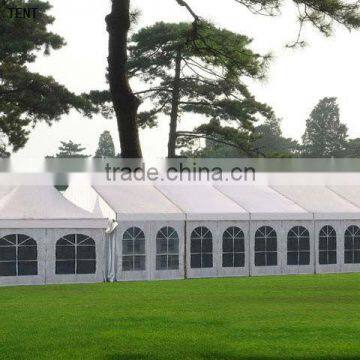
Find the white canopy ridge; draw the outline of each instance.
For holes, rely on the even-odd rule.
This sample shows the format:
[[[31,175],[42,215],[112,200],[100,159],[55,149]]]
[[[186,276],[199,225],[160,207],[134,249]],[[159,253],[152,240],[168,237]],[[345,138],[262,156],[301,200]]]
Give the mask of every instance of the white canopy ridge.
[[[225,184],[216,186],[219,190],[249,212],[251,220],[313,220],[313,215],[301,207],[267,186],[262,186],[230,185]]]
[[[101,186],[97,185],[93,185],[94,189],[99,195],[110,207],[117,214],[117,220],[128,221],[145,221],[149,220],[151,221],[164,220],[173,221],[184,220],[185,217],[181,210],[177,207],[152,185],[120,184],[122,185],[105,185]]]
[[[70,202],[59,192],[52,186],[19,186],[16,187],[0,199],[0,226],[4,228],[63,228],[106,228],[107,220],[82,209]]]
[[[339,195],[325,186],[273,186],[273,188],[308,211],[313,213],[316,220],[322,220],[360,219],[360,208],[351,203],[343,197]]]
[[[187,184],[163,185],[159,184],[157,187],[164,195],[174,203],[185,213],[188,220],[198,221],[207,220],[226,220],[230,221],[243,220],[249,220],[249,216],[248,212],[210,185],[199,184],[195,185]]]

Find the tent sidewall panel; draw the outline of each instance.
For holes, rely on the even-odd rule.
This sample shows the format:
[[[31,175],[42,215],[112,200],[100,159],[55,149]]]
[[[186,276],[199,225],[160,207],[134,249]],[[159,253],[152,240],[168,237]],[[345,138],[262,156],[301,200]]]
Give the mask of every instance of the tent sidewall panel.
[[[150,241],[150,252],[149,254],[151,261],[150,275],[151,279],[159,280],[180,279],[184,279],[184,255],[185,243],[184,239],[185,229],[185,221],[157,221],[155,222],[151,222],[151,226],[150,230],[151,232]],[[156,242],[158,231],[165,227],[170,227],[174,229],[177,233],[179,238],[179,266],[178,270],[157,270],[156,267],[157,245]]]
[[[314,221],[283,221],[282,225],[284,237],[282,238],[281,245],[283,247],[282,252],[284,254],[283,263],[283,274],[315,274],[315,248],[314,225]],[[310,239],[310,264],[301,266],[300,265],[296,266],[287,265],[287,240],[288,234],[291,229],[297,226],[301,226],[307,229],[309,233]]]
[[[250,272],[249,267],[249,230],[249,221],[220,221],[218,224],[218,235],[216,239],[216,257],[218,260],[218,277],[230,277],[245,276],[249,276]],[[223,267],[223,235],[226,230],[231,227],[238,227],[243,231],[244,235],[245,257],[245,263],[244,267],[237,267],[231,268]]]
[[[20,276],[0,277],[0,286],[19,285],[40,285],[45,284],[46,280],[45,278],[46,274],[47,255],[46,242],[47,244],[46,238],[47,238],[45,229],[28,229],[25,228],[21,229],[0,229],[0,238],[3,238],[4,236],[16,234],[20,235],[26,235],[30,237],[36,241],[37,245],[37,253],[38,271],[38,275],[34,276]]]
[[[250,276],[267,275],[281,275],[283,272],[283,265],[285,257],[284,250],[284,230],[282,225],[282,221],[273,221],[268,220],[264,221],[251,221],[250,224]],[[272,227],[276,231],[277,237],[277,266],[255,266],[255,235],[258,229],[264,226]]]
[[[187,277],[190,278],[204,278],[219,277],[219,270],[221,263],[221,258],[219,255],[219,243],[220,236],[218,226],[218,221],[187,221],[186,226],[186,238],[187,243],[186,247]],[[213,253],[213,268],[191,268],[191,235],[194,230],[199,227],[205,227],[209,229],[212,233]]]
[[[137,281],[150,280],[151,276],[152,260],[150,255],[151,253],[151,233],[152,221],[119,221],[118,220],[119,224],[116,230],[117,254],[117,277],[118,281]],[[123,250],[122,242],[124,233],[130,228],[135,227],[140,229],[144,232],[145,238],[145,271],[123,271],[122,266],[122,258]]]
[[[315,232],[314,237],[315,241],[316,267],[316,273],[318,274],[335,273],[339,273],[341,269],[341,265],[343,262],[344,235],[343,234],[343,220],[315,220],[315,224],[314,228]],[[319,236],[321,229],[325,226],[330,226],[334,228],[336,232],[337,248],[337,263],[329,265],[320,265],[319,260]]]
[[[66,283],[70,284],[74,283],[92,283],[103,282],[105,278],[105,237],[104,230],[100,229],[53,229],[48,231],[47,261],[48,259],[47,266],[46,283],[51,284],[57,284]],[[96,274],[86,274],[82,275],[78,274],[70,275],[58,275],[55,273],[56,269],[56,243],[61,237],[74,234],[82,234],[90,237],[95,241],[96,253]]]
[[[345,233],[349,226],[355,226],[360,227],[360,220],[345,220],[343,221],[342,222],[342,227],[341,236],[342,246],[340,251],[338,255],[340,256],[341,262],[341,272],[350,272],[348,273],[355,272],[360,272],[360,264],[345,264]]]

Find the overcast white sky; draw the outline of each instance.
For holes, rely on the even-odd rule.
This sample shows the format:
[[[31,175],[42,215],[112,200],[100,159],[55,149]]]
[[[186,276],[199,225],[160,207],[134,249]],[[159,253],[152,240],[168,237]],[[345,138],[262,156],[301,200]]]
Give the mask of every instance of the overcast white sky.
[[[304,131],[306,118],[319,99],[326,96],[335,96],[339,98],[342,120],[349,128],[349,132],[352,137],[360,137],[360,123],[358,113],[360,95],[358,90],[360,82],[360,33],[351,33],[338,27],[334,37],[328,39],[321,36],[314,30],[308,29],[304,35],[309,44],[305,49],[295,50],[285,49],[284,45],[296,37],[297,29],[294,10],[290,2],[284,10],[281,17],[273,18],[254,16],[232,0],[187,0],[199,14],[211,20],[218,25],[239,33],[244,33],[254,39],[253,48],[263,53],[271,51],[274,57],[268,73],[268,80],[262,83],[253,84],[252,89],[258,99],[273,106],[277,116],[283,119],[282,127],[285,135],[299,139]],[[31,68],[45,75],[50,75],[73,91],[79,93],[93,89],[102,89],[106,87],[104,76],[106,67],[107,47],[107,35],[104,19],[110,8],[110,0],[48,0],[53,6],[52,12],[56,18],[53,30],[66,38],[67,45],[62,49],[52,53],[50,57],[40,57]],[[17,153],[14,157],[40,157],[56,153],[60,140],[73,140],[86,146],[90,155],[96,150],[99,135],[105,130],[110,130],[119,149],[116,124],[115,120],[106,120],[100,117],[85,119],[75,111],[68,116],[64,116],[60,122],[50,127],[38,124],[25,148]],[[138,27],[152,24],[157,21],[177,22],[191,20],[187,12],[179,7],[174,0],[132,0],[133,6],[142,11]],[[148,157],[164,157],[167,143],[167,122],[158,129],[143,131],[141,137],[144,155]],[[180,126],[185,129],[193,128],[194,122],[188,117]]]

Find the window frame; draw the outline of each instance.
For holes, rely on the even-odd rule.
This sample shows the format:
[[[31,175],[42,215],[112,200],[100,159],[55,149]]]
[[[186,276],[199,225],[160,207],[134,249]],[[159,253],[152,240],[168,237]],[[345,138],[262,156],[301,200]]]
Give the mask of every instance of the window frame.
[[[126,229],[123,233],[122,238],[122,272],[133,272],[146,271],[147,266],[146,261],[146,237],[144,231],[140,227],[136,226],[131,226]],[[124,251],[126,243],[128,246],[131,242],[132,251]],[[144,250],[136,251],[136,248],[140,248]],[[139,264],[139,266],[136,265]]]
[[[330,225],[325,225],[320,228],[318,239],[318,250],[319,254],[318,257],[319,265],[323,266],[330,265],[337,265],[338,261],[337,250],[337,244],[338,242],[337,237],[337,233],[334,227]],[[333,246],[329,247],[329,240],[330,242],[332,237],[335,243],[334,250]],[[326,246],[322,249],[322,243],[326,242]],[[333,257],[334,261],[330,258]]]
[[[13,259],[6,259],[6,254],[0,254],[0,265],[5,264],[14,264],[13,272],[9,271],[3,275],[0,274],[0,277],[24,277],[37,276],[39,275],[38,254],[38,245],[36,240],[31,236],[20,233],[13,233],[0,237],[0,251],[6,248],[13,251],[8,252],[8,255],[13,255]],[[26,270],[26,265],[33,266],[32,271]],[[23,252],[24,249],[32,250],[32,254],[30,253]],[[33,257],[26,259],[30,255],[33,255]],[[5,245],[1,245],[2,241]],[[3,255],[5,259],[1,258]],[[9,253],[13,252],[13,254]]]
[[[264,225],[257,229],[255,234],[254,253],[254,261],[255,267],[261,267],[259,268],[270,267],[274,267],[278,266],[278,238],[276,230],[272,227],[268,225]],[[269,250],[269,243],[271,239],[273,242],[275,237],[275,246],[276,250]],[[258,244],[262,238],[264,243],[263,249],[257,250],[261,244]],[[258,263],[260,256],[264,259],[263,264]],[[274,257],[275,260],[273,264],[269,259]]]
[[[245,235],[243,231],[240,227],[236,226],[230,226],[223,232],[222,241],[222,267],[226,269],[233,268],[245,268]],[[226,251],[225,247],[229,245],[224,243],[229,240],[232,242],[231,251]],[[232,265],[226,265],[226,257],[232,258]],[[235,242],[239,242],[240,243],[236,246]],[[238,248],[243,250],[235,250]],[[239,264],[237,266],[237,259]]]
[[[80,233],[72,233],[61,236],[56,242],[55,247],[55,275],[60,276],[83,275],[94,275],[97,271],[97,252],[96,241],[91,236]],[[87,258],[82,257],[80,249],[85,250],[85,247],[93,255]],[[81,266],[86,265],[84,264],[91,265],[93,269],[89,270],[81,270]],[[73,258],[71,254],[67,259],[64,249],[71,253],[73,250]],[[66,269],[65,266],[73,263],[70,268],[70,270]],[[61,244],[62,241],[65,244]]]
[[[311,244],[310,233],[308,229],[304,226],[299,225],[291,228],[287,235],[287,266],[309,266],[311,262]],[[294,239],[290,239],[290,235],[291,236],[296,239],[296,250],[288,250],[291,246],[290,242]],[[296,255],[296,263],[294,264],[289,263],[290,261],[290,255]],[[301,264],[301,258],[306,258],[306,263]],[[300,243],[302,241],[306,242],[306,246]],[[306,249],[302,249],[302,246],[308,248]]]
[[[213,239],[213,235],[211,231],[208,227],[204,226],[199,226],[192,230],[190,237],[190,269],[212,269],[214,266],[214,254]],[[211,247],[211,251],[204,251],[203,249],[207,247]],[[192,251],[195,247],[201,250],[198,251]],[[198,260],[199,265],[195,264]],[[209,264],[203,264],[209,262]]]
[[[156,262],[155,266],[157,271],[174,271],[179,270],[180,248],[180,241],[178,233],[174,227],[169,226],[165,226],[158,231],[156,235]],[[174,243],[175,252],[169,252],[169,243],[173,241]],[[162,241],[166,242],[166,251],[162,251],[161,247],[162,245],[161,243]],[[163,258],[167,259],[166,260],[166,266],[161,266]]]
[[[344,264],[347,265],[355,265],[360,264],[360,227],[356,225],[349,225],[345,231],[344,236]],[[352,260],[351,262],[347,260],[349,255],[351,255]],[[351,242],[351,246],[350,247],[346,246]],[[358,243],[356,247],[356,242]]]

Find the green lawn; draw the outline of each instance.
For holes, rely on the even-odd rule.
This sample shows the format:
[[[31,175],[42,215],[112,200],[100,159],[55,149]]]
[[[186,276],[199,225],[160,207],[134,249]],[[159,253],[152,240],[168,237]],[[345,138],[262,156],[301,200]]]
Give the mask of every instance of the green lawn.
[[[160,359],[286,359],[360,359],[360,274],[341,275],[190,280],[184,281],[130,283],[60,286],[0,288],[0,359],[6,359],[124,359],[128,360],[139,359],[155,360]]]

